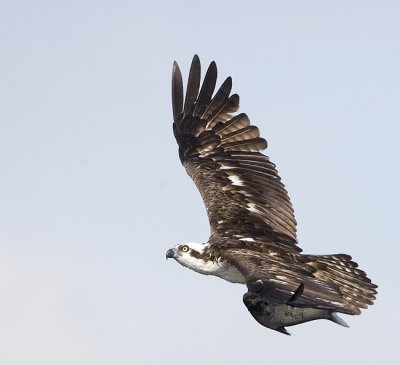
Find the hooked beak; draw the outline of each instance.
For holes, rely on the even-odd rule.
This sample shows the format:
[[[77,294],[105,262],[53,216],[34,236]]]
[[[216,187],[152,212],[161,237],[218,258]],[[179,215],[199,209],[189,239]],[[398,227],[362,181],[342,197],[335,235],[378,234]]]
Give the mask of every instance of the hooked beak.
[[[166,259],[173,258],[175,257],[175,250],[173,249],[169,249],[166,253]]]

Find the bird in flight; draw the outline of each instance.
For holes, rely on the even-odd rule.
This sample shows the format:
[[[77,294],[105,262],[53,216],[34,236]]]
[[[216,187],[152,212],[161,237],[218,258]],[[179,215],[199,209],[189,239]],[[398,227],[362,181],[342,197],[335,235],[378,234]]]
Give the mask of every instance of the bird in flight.
[[[181,243],[167,251],[166,257],[174,259],[182,265],[204,275],[214,275],[233,283],[246,284],[247,290],[243,297],[243,302],[256,321],[266,327],[287,334],[286,327],[317,319],[328,319],[340,325],[349,327],[336,313],[356,315],[373,302],[377,293],[376,286],[347,254],[324,255],[311,255],[301,254],[296,235],[296,221],[289,197],[274,165],[261,151],[267,148],[267,141],[260,136],[259,129],[251,124],[247,114],[237,112],[239,108],[239,95],[231,94],[232,80],[229,76],[214,94],[218,72],[215,62],[210,63],[200,88],[201,70],[199,57],[195,55],[191,64],[185,98],[181,73],[176,61],[173,66],[172,82],[173,130],[179,149],[180,160],[199,190],[204,202],[210,223],[210,237],[207,243]]]

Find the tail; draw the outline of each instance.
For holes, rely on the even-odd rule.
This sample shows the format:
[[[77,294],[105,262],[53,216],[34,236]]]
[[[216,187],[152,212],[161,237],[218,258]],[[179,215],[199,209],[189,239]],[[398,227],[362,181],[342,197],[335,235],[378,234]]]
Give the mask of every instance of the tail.
[[[336,312],[332,312],[330,313],[330,317],[329,319],[333,322],[344,327],[349,328],[349,326],[343,319],[338,316]]]
[[[313,275],[317,278],[324,281],[332,283],[336,286],[342,300],[337,307],[337,312],[356,314],[360,314],[362,309],[366,309],[368,305],[372,305],[377,293],[377,285],[373,284],[364,271],[357,268],[358,264],[352,260],[351,256],[342,254],[335,255],[306,255],[307,265],[311,266],[314,270]],[[337,321],[337,315],[330,319],[339,324],[344,325]]]

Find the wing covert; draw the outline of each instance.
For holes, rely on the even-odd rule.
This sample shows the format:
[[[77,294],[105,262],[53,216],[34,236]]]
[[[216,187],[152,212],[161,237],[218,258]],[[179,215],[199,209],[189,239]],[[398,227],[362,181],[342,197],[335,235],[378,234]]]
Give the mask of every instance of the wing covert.
[[[289,197],[274,165],[261,151],[267,148],[266,140],[260,137],[259,129],[252,124],[245,113],[233,114],[239,110],[239,97],[236,93],[231,96],[232,80],[229,76],[214,95],[217,76],[216,62],[210,64],[200,89],[201,68],[199,58],[195,54],[190,71],[185,100],[183,100],[183,88],[182,77],[178,65],[174,62],[172,84],[173,113],[174,117],[173,129],[179,148],[179,155],[182,163],[200,191],[206,208],[210,224],[212,237],[256,239],[296,252],[302,251],[297,245],[295,217]]]
[[[309,307],[339,311],[348,314],[360,314],[361,309],[365,309],[368,305],[372,305],[377,293],[377,286],[371,282],[364,271],[360,270],[356,262],[352,261],[351,256],[342,254],[332,255],[303,255],[285,250],[278,250],[274,247],[267,249],[257,249],[257,242],[253,242],[253,247],[245,248],[227,246],[219,253],[222,259],[227,261],[236,268],[244,275],[249,291],[256,292],[267,301],[274,303],[289,303],[294,306],[301,307]],[[301,294],[296,296],[296,291],[301,287]]]

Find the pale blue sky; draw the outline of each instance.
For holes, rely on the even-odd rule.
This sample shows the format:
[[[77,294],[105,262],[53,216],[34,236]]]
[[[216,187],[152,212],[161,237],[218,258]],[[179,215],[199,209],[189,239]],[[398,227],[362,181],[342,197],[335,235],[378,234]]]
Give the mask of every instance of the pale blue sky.
[[[340,362],[363,364],[394,363],[398,356],[399,250],[399,166],[400,4],[395,1],[151,1],[36,1],[2,0],[0,6],[0,364],[52,364],[195,364],[213,363],[336,364]],[[306,253],[349,253],[379,286],[377,304],[357,317],[343,316],[352,328],[346,329],[323,320],[290,328],[291,338],[258,326],[242,303],[243,287],[192,272],[165,258],[165,250],[182,241],[205,241],[208,237],[208,223],[200,195],[180,164],[172,131],[170,84],[172,62],[177,59],[185,78],[194,52],[199,54],[204,68],[214,59],[219,67],[220,81],[230,74],[233,78],[233,90],[241,95],[241,111],[246,112],[269,141],[268,154],[275,163],[290,194],[296,212],[300,244]]]

